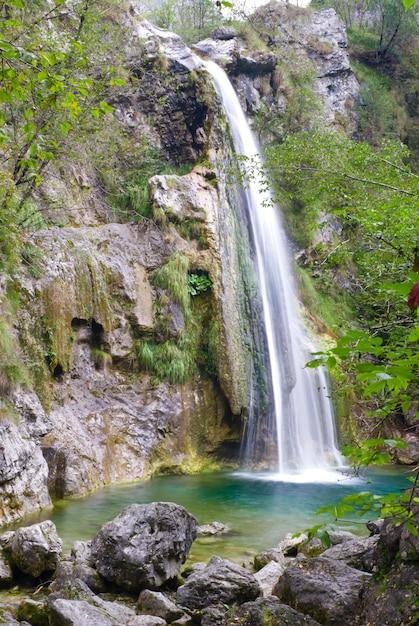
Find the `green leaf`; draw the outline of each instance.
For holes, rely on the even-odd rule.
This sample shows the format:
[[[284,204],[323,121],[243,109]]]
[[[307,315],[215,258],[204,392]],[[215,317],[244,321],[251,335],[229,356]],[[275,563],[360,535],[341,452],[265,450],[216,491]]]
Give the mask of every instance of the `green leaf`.
[[[329,532],[325,529],[321,529],[317,534],[318,537],[325,548],[330,548],[331,546],[331,540]]]
[[[403,5],[406,11],[410,9],[415,3],[416,0],[401,0],[403,1]]]
[[[109,81],[109,84],[113,86],[124,86],[126,82],[125,79],[121,78],[114,78]]]

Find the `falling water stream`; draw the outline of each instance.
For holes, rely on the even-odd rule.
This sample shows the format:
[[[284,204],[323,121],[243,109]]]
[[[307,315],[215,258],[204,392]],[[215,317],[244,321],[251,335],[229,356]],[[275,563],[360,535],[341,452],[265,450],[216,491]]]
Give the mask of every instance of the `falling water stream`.
[[[335,422],[325,373],[322,368],[314,369],[305,367],[314,350],[300,313],[289,247],[279,212],[266,189],[266,183],[257,173],[261,164],[260,153],[237,96],[225,72],[213,62],[209,61],[204,64],[212,76],[226,113],[232,134],[235,151],[239,157],[244,156],[257,166],[253,168],[251,179],[245,189],[260,288],[268,350],[277,436],[278,460],[277,472],[285,480],[322,480],[333,469],[343,464],[336,442]]]

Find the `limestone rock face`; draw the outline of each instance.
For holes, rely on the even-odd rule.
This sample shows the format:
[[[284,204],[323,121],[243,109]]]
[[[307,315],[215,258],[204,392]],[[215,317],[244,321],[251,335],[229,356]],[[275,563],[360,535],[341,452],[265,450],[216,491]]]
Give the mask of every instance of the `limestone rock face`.
[[[210,38],[196,44],[194,48],[223,65],[232,78],[244,109],[251,115],[260,109],[262,102],[269,107],[280,112],[287,104],[287,86],[281,83],[281,63],[301,64],[311,68],[314,75],[313,88],[323,106],[323,110],[320,114],[327,124],[341,126],[348,130],[355,129],[355,120],[352,109],[358,98],[359,86],[350,65],[347,50],[347,38],[345,26],[333,9],[323,9],[319,11],[300,10],[291,5],[277,2],[272,2],[256,10],[252,18],[252,23],[268,47],[276,51],[248,51],[245,42],[233,34],[227,39],[222,32],[214,31]]]
[[[104,525],[92,541],[92,560],[102,577],[129,591],[139,591],[145,588],[156,589],[179,574],[180,567],[185,560],[197,533],[198,524],[195,518],[182,507],[173,503],[160,502],[146,505],[131,505],[112,521]]]
[[[25,428],[19,428],[15,423],[5,420],[0,423],[0,524],[10,523],[22,518],[26,513],[47,508],[52,505],[47,486],[48,466],[36,441],[30,438]]]

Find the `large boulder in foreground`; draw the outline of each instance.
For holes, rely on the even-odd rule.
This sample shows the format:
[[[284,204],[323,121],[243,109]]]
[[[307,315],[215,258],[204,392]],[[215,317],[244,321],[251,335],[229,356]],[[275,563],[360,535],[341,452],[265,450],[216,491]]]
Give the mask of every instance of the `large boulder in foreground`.
[[[281,601],[295,609],[310,616],[326,626],[342,626],[342,624],[355,624],[362,607],[362,600],[371,574],[350,567],[341,561],[336,561],[330,558],[322,556],[311,559],[298,558],[288,566],[274,588],[273,595],[279,597]]]
[[[254,576],[244,568],[234,562],[214,556],[205,568],[190,575],[184,584],[177,589],[176,604],[194,610],[220,604],[238,604],[255,599],[262,593],[259,584]]]
[[[197,535],[198,521],[183,507],[174,503],[158,502],[144,505],[135,504],[128,506],[113,520],[104,525],[92,541],[92,560],[97,570],[103,578],[129,591],[139,591],[146,588],[157,589],[178,575],[181,566],[187,558],[191,546]]]

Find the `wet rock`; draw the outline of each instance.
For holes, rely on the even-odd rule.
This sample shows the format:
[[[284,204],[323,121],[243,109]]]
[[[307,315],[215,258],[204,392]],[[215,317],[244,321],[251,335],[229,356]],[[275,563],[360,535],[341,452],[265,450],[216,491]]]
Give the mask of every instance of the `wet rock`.
[[[21,572],[35,578],[40,576],[45,573],[53,572],[56,568],[59,562],[62,551],[62,541],[57,533],[55,525],[52,521],[49,520],[27,527],[20,528],[14,532],[3,535],[4,541],[0,540],[3,546],[4,552],[9,560],[12,567],[17,569]]]
[[[178,588],[176,596],[176,604],[192,609],[202,609],[209,606],[221,603],[228,604],[239,604],[254,599],[260,595],[261,591],[259,584],[253,575],[242,567],[228,560],[215,556],[210,561],[205,569],[190,575],[184,584]]]
[[[225,534],[230,532],[230,528],[219,522],[215,521],[198,527],[198,536],[211,536]]]
[[[321,556],[310,559],[300,557],[288,566],[275,587],[273,592],[280,600],[299,611],[309,614],[312,618],[328,626],[341,626],[346,623],[354,623],[361,610],[361,600],[371,575],[357,570],[348,566],[342,562]]]
[[[185,561],[192,543],[196,537],[198,524],[195,518],[182,507],[173,503],[162,502],[143,505],[134,504],[128,507],[117,517],[103,526],[92,542],[92,559],[98,572],[105,580],[116,583],[119,587],[132,591],[139,591],[145,588],[157,589],[167,582],[175,578],[179,573],[181,565]]]

